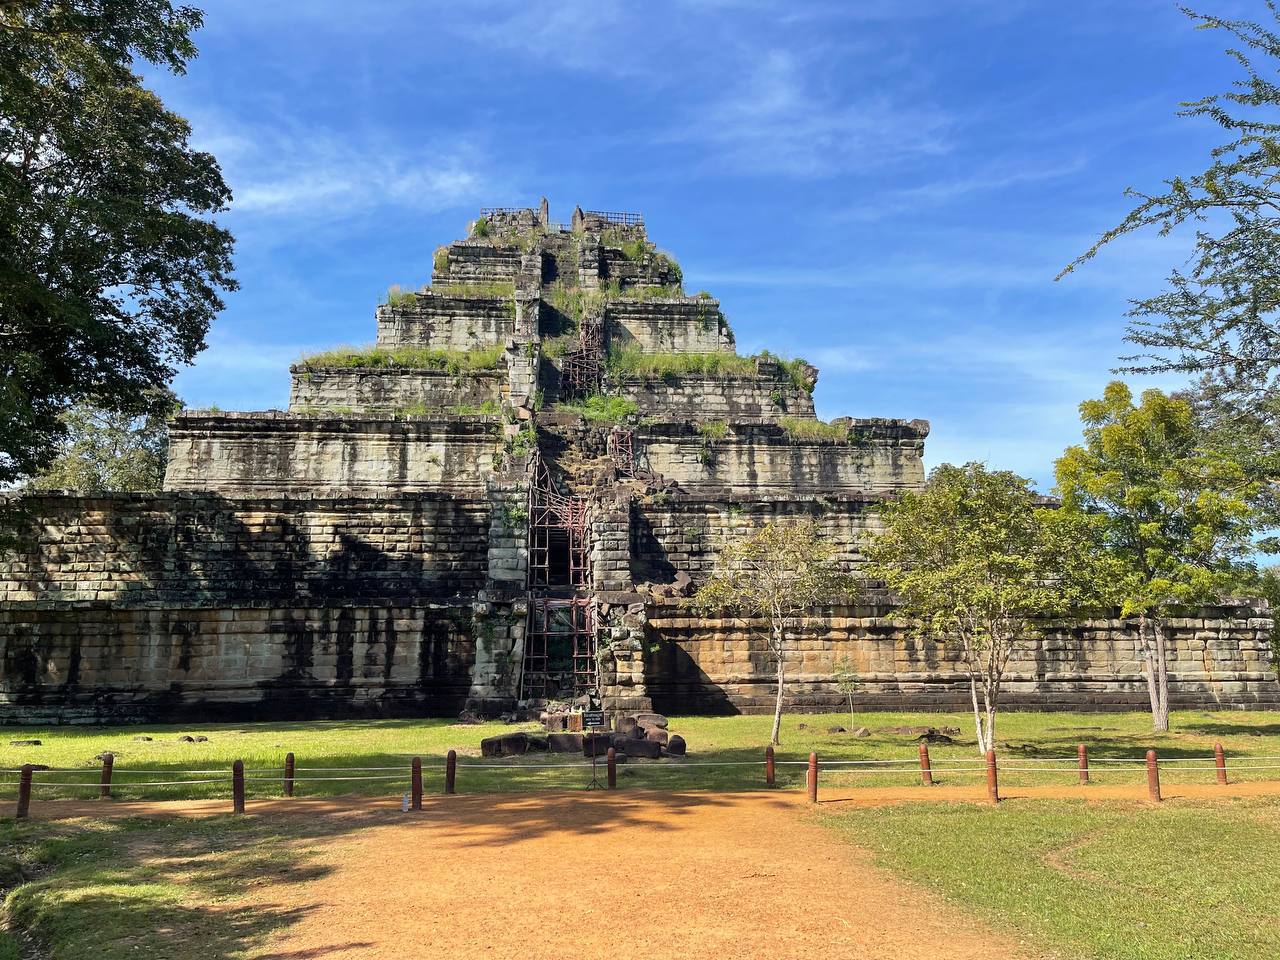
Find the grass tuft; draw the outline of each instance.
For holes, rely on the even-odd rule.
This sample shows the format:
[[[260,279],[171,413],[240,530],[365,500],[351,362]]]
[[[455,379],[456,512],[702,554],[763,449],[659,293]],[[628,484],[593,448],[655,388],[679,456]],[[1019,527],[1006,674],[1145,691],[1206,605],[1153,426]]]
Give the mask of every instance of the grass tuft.
[[[384,348],[375,346],[353,347],[341,347],[301,358],[298,364],[308,371],[330,369],[407,369],[442,370],[456,375],[498,369],[502,363],[503,349],[501,344],[467,351],[452,351],[421,347]]]
[[[829,423],[820,420],[795,417],[779,417],[777,422],[793,439],[843,442],[849,439],[850,432],[848,426]]]
[[[620,423],[637,412],[639,406],[634,402],[617,396],[593,395],[580,401],[559,403],[559,409],[575,413],[592,422]]]

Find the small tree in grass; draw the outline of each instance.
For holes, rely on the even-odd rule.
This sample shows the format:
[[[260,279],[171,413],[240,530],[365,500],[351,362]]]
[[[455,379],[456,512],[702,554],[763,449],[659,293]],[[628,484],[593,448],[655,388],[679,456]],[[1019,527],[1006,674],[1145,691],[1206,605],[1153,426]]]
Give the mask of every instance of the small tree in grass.
[[[853,661],[848,658],[843,658],[836,663],[833,673],[833,679],[837,689],[846,697],[851,720],[851,726],[856,724],[853,698],[861,682],[861,678]]]
[[[1083,402],[1080,409],[1085,428],[1083,445],[1070,447],[1056,463],[1056,477],[1065,512],[1080,512],[1094,525],[1115,570],[1106,582],[1109,603],[1137,621],[1137,650],[1144,663],[1155,731],[1169,730],[1169,692],[1166,625],[1179,609],[1219,601],[1223,595],[1253,582],[1256,572],[1250,557],[1258,547],[1253,540],[1266,487],[1236,458],[1212,448],[1189,403],[1156,390],[1145,390],[1138,405],[1124,382],[1109,383],[1102,399]]]
[[[854,579],[840,572],[835,561],[836,547],[830,538],[823,537],[814,519],[772,520],[750,536],[730,543],[722,549],[714,575],[700,588],[690,602],[704,615],[723,611],[764,623],[765,639],[776,668],[777,691],[771,742],[777,746],[784,703],[787,653],[801,619],[815,608],[832,602],[856,589]]]
[[[905,619],[919,636],[956,646],[968,678],[979,752],[993,749],[1002,682],[1009,661],[1020,645],[1036,636],[1038,618],[1064,614],[1085,597],[1091,551],[1085,549],[1087,526],[1078,515],[1063,516],[1041,506],[1027,480],[1009,472],[989,472],[979,463],[962,466],[944,465],[931,472],[924,490],[903,494],[880,509],[885,530],[868,541],[869,573],[885,582],[898,598],[895,616]]]

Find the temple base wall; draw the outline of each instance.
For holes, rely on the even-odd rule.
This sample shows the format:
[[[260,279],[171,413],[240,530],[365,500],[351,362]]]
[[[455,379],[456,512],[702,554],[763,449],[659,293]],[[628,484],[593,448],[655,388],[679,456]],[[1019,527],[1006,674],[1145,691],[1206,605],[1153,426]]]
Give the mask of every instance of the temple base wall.
[[[788,710],[822,712],[848,710],[847,700],[832,680],[837,663],[846,659],[861,677],[853,705],[860,710],[968,711],[971,707],[967,682],[954,650],[909,636],[901,624],[888,619],[889,607],[836,607],[804,622],[787,656]],[[672,605],[650,605],[647,610],[648,651],[645,667],[647,693],[658,711],[713,713],[769,713],[775,708],[775,666],[761,638],[760,625],[741,620],[693,618],[688,609]],[[1047,627],[1010,661],[1000,703],[1006,709],[1093,711],[1144,710],[1151,706],[1131,627],[1119,620],[1097,620]],[[1176,708],[1221,709],[1280,709],[1280,685],[1272,662],[1269,614],[1250,607],[1220,607],[1171,621],[1170,656],[1171,704]]]

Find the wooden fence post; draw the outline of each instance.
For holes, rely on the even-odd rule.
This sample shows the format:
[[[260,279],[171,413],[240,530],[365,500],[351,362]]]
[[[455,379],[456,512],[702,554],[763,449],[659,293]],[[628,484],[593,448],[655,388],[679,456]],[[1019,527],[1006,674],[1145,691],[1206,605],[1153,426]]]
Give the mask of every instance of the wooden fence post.
[[[244,769],[243,761],[238,759],[233,762],[232,778],[233,784],[233,812],[237,814],[243,814],[245,809],[245,792]]]
[[[607,789],[616,789],[617,779],[616,754],[615,748],[611,746],[607,751]]]
[[[817,803],[818,793],[818,756],[816,752],[811,752],[809,760],[807,783],[808,789],[808,798],[810,803]]]
[[[1215,762],[1217,783],[1225,786],[1228,782],[1224,749],[1221,743],[1216,743],[1214,749]]]
[[[452,749],[447,752],[446,762],[445,785],[445,793],[451,795],[456,793],[456,751]]]
[[[422,799],[423,791],[421,757],[412,757],[411,768],[411,809],[416,810],[422,810]]]
[[[28,817],[31,796],[33,772],[34,767],[30,764],[26,764],[21,767],[15,819],[24,819]]]
[[[1146,756],[1149,797],[1153,802],[1161,802],[1161,792],[1157,754],[1155,750],[1148,750]]]
[[[919,757],[922,785],[926,786],[930,786],[934,785],[928,748],[927,743],[921,742],[919,746]]]
[[[1089,769],[1087,749],[1085,744],[1081,743],[1078,748],[1079,783],[1084,784],[1089,784]]]
[[[772,786],[775,784],[775,758],[773,745],[766,746],[765,757],[765,780],[767,785]]]
[[[99,799],[109,799],[111,796],[111,785],[113,773],[113,769],[114,757],[112,753],[108,752],[102,755],[102,767],[100,781]]]
[[[998,777],[996,754],[993,749],[986,752],[986,766],[987,778],[988,798],[991,803],[996,804],[999,802]]]

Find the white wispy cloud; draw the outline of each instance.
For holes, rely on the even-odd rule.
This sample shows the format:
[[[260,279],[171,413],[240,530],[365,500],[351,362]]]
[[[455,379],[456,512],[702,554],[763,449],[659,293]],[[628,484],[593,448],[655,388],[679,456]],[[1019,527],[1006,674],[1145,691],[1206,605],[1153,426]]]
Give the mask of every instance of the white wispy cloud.
[[[389,205],[423,211],[434,211],[476,202],[490,186],[479,168],[478,153],[461,137],[446,147],[409,149],[386,138],[366,138],[307,128],[285,117],[249,126],[206,113],[194,118],[195,146],[213,152],[223,165],[224,174],[233,191],[232,213],[262,217],[279,216],[296,220],[339,219],[349,215],[369,213]]]

